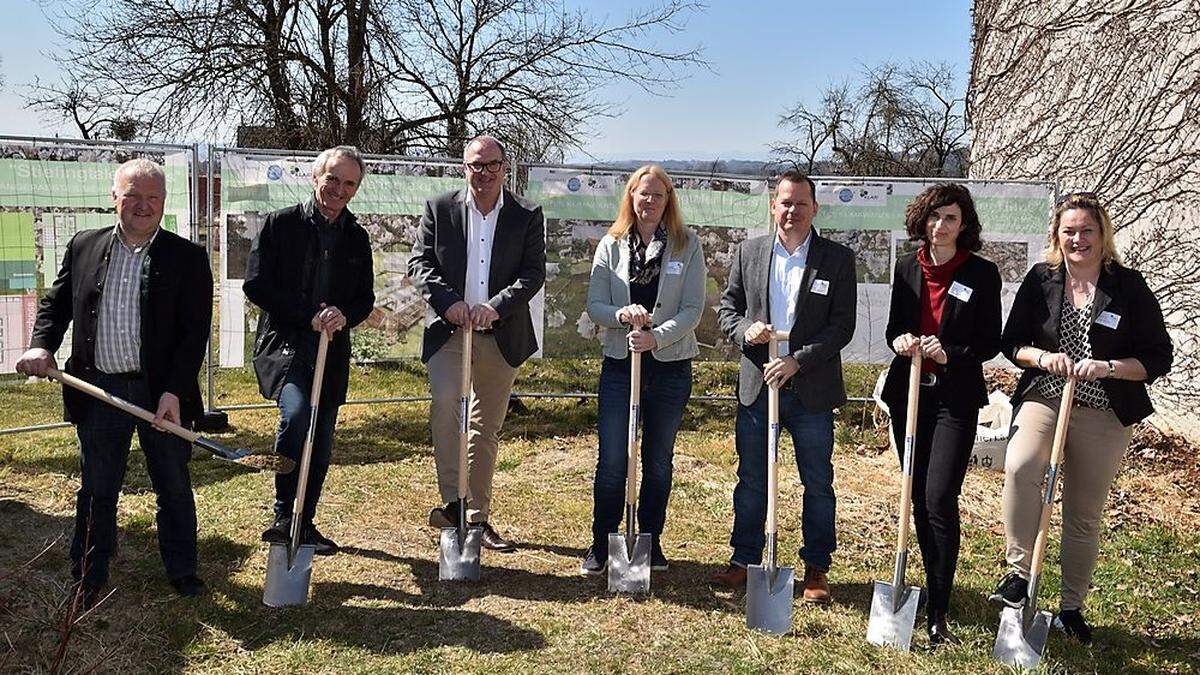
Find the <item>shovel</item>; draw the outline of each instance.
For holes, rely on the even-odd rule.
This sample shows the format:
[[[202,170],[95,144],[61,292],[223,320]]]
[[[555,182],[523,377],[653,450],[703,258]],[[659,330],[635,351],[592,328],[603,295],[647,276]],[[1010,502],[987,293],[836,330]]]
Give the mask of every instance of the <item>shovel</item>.
[[[1037,593],[1045,552],[1063,448],[1065,444],[1076,384],[1075,377],[1068,377],[1061,398],[1048,470],[1039,526],[1032,557],[1026,598],[1022,609],[1006,607],[1001,611],[1000,622],[994,646],[993,657],[996,661],[1019,668],[1032,669],[1037,668],[1044,652],[1052,616],[1050,612],[1037,610]]]
[[[625,521],[625,533],[609,533],[608,538],[609,564],[608,569],[608,588],[609,592],[648,593],[650,586],[651,535],[646,533],[637,534],[635,527],[636,516],[638,461],[638,434],[640,405],[641,353],[630,349],[631,380],[630,385],[629,416],[627,435],[627,463]]]
[[[777,459],[780,435],[779,410],[779,387],[771,384],[768,391],[768,416],[769,426],[767,455],[766,565],[750,565],[747,570],[746,619],[748,628],[755,629],[778,635],[790,632],[792,624],[794,581],[794,567],[778,567],[776,563],[777,545],[776,503],[778,488],[778,466]],[[779,356],[778,342],[789,340],[789,332],[778,331],[772,334],[769,344],[769,359],[774,360]]]
[[[911,357],[902,466],[903,473],[899,509],[899,523],[895,562],[892,583],[875,581],[867,635],[868,642],[877,646],[889,646],[906,651],[910,649],[920,592],[919,587],[905,587],[904,580],[907,557],[907,544],[910,524],[913,471],[912,465],[916,431],[922,357],[917,354]]]
[[[310,396],[310,421],[302,452],[298,480],[291,521],[290,540],[288,544],[272,543],[269,548],[267,572],[263,598],[264,604],[270,607],[301,606],[307,604],[315,545],[300,543],[306,491],[317,424],[318,410],[330,335],[325,330],[321,332]]]
[[[459,455],[457,493],[458,527],[443,528],[440,533],[439,550],[439,581],[478,581],[480,574],[482,528],[467,526],[468,441],[472,384],[471,367],[473,329],[469,325],[459,329],[463,332],[461,375]]]
[[[155,423],[155,414],[113,395],[97,386],[54,368],[48,368],[47,375],[54,380],[90,395],[142,420],[152,423],[158,428],[181,438],[198,447],[207,451],[218,459],[235,463],[258,470],[267,470],[279,473],[290,473],[295,467],[294,462],[288,458],[274,453],[268,454],[258,454],[244,448],[230,449],[215,441],[165,419]]]

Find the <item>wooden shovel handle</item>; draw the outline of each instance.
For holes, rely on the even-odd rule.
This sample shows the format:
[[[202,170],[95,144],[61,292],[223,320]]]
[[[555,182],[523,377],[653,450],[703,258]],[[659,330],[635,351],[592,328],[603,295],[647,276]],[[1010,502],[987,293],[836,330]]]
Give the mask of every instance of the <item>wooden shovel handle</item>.
[[[460,425],[458,467],[457,495],[460,500],[466,499],[468,488],[468,453],[469,447],[470,409],[472,390],[473,327],[469,325],[458,328],[463,334],[461,368]]]
[[[291,544],[289,550],[290,557],[294,555],[300,544],[303,513],[319,408],[329,341],[330,337],[327,331],[321,330],[309,400],[309,424],[302,451],[296,490],[293,506],[290,534]]]
[[[88,394],[146,422],[154,423],[155,414],[120,398],[89,382],[51,367],[47,369],[47,375],[63,384]],[[175,423],[165,419],[158,422],[155,426],[192,443],[197,439],[198,434]]]
[[[1072,376],[1067,379],[1061,396],[1047,476],[1047,483],[1045,490],[1038,531],[1032,556],[1030,568],[1031,577],[1037,577],[1041,572],[1043,566],[1059,469],[1061,465],[1062,453],[1065,445],[1076,385],[1076,379]]]
[[[768,431],[767,454],[767,512],[765,533],[769,536],[777,533],[777,513],[776,504],[778,488],[778,463],[777,459],[779,439],[779,387],[775,385],[768,385]],[[768,344],[768,358],[773,361],[779,357],[779,343],[788,341],[791,335],[786,331],[774,331]]]
[[[896,553],[899,555],[906,550],[910,527],[912,502],[913,464],[917,426],[917,420],[922,362],[922,356],[918,353],[911,357],[908,385],[904,445],[900,448],[902,469],[902,479],[899,506],[899,522]]]
[[[630,349],[630,388],[627,437],[627,466],[626,489],[626,505],[633,505],[637,503],[638,446],[638,437],[640,410],[640,387],[642,364],[641,353]]]

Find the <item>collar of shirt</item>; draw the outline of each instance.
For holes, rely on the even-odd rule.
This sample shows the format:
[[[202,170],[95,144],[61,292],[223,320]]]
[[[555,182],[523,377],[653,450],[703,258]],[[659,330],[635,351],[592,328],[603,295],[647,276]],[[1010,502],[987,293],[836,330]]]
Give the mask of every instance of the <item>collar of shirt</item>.
[[[778,235],[774,241],[774,254],[783,258],[788,258],[801,263],[806,263],[806,261],[813,235],[811,228],[808,234],[803,242],[790,255]]]
[[[129,245],[121,235],[122,227],[119,222],[114,228],[113,233],[113,240],[126,251],[133,255],[139,255],[148,250],[161,230],[161,226],[156,229],[149,239],[140,245],[135,247]]]
[[[493,219],[500,211],[504,204],[504,189],[501,190],[494,207],[487,215],[480,212],[475,202],[473,194],[469,187],[466,190],[466,203],[471,210],[478,214],[483,218],[488,219]]]
[[[306,219],[311,223],[318,226],[325,225],[330,225],[336,228],[342,225],[346,219],[348,210],[344,207],[337,217],[332,221],[327,220],[316,205],[315,195],[307,200],[302,207],[302,212]]]

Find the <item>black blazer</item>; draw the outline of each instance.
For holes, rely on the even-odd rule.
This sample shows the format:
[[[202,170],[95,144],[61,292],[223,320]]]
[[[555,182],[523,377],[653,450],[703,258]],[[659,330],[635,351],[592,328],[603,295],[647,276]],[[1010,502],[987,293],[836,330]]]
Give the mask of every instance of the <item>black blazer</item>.
[[[987,404],[987,393],[981,365],[996,355],[1001,348],[1001,278],[996,264],[972,253],[955,272],[952,280],[972,290],[966,302],[947,293],[937,336],[948,356],[945,366],[935,364],[937,383],[934,388],[942,402],[950,408],[970,412]],[[920,336],[920,301],[924,280],[916,252],[897,259],[894,271],[886,336],[889,348],[896,337],[906,333]],[[892,411],[906,404],[910,357],[897,355],[889,367],[881,397]]]
[[[489,303],[501,317],[492,324],[497,345],[506,362],[516,368],[537,350],[537,340],[528,304],[544,284],[546,255],[544,222],[541,208],[505,189],[493,241],[488,283]],[[445,319],[445,312],[457,302],[463,300],[466,275],[466,247],[465,228],[466,188],[442,194],[427,200],[408,267],[409,277],[438,316],[425,329],[423,337],[422,361],[427,362],[446,343],[456,328]]]
[[[266,398],[277,400],[285,382],[301,334],[312,331],[311,320],[319,310],[319,299],[313,297],[319,254],[319,241],[314,226],[305,218],[302,204],[270,213],[252,245],[243,286],[246,297],[263,310],[259,317],[254,353],[254,366],[261,394]],[[339,273],[332,276],[327,304],[338,308],[346,316],[347,327],[333,334],[329,345],[321,398],[323,404],[340,405],[346,401],[351,350],[349,330],[363,322],[373,309],[375,300],[372,252],[368,235],[347,210],[342,225],[345,229],[338,248],[332,255]]]
[[[188,427],[203,413],[198,378],[211,327],[213,282],[207,256],[202,247],[166,230],[160,230],[149,248],[143,272],[139,302],[141,330],[140,365],[155,403],[167,391],[179,397],[181,420]],[[39,304],[30,346],[54,352],[60,347],[69,324],[73,324],[71,354],[63,370],[93,383],[100,374],[95,366],[95,348],[100,300],[104,290],[115,227],[79,231],[68,243],[59,274]],[[62,387],[66,421],[81,422],[89,396],[70,387]]]
[[[784,386],[795,391],[806,408],[813,411],[830,410],[846,401],[840,350],[850,342],[855,331],[857,301],[855,255],[851,249],[822,237],[814,229],[797,304],[795,324],[791,326],[788,350],[799,365],[799,370]],[[763,369],[769,352],[767,344],[745,345],[745,331],[756,321],[770,322],[769,294],[770,268],[776,235],[772,233],[748,239],[739,246],[731,264],[728,284],[718,307],[718,320],[723,332],[741,351],[738,394],[741,403],[748,406],[756,400],[763,386]],[[813,282],[819,279],[829,283],[828,293],[812,293]]]
[[[1146,386],[1169,372],[1173,359],[1173,348],[1158,301],[1139,272],[1115,263],[1101,271],[1096,288],[1088,337],[1094,360],[1137,358],[1147,370],[1147,381],[1141,382],[1106,378],[1099,380],[1108,397],[1113,410],[1123,425],[1128,426],[1149,416],[1153,410]],[[1005,355],[1015,363],[1017,350],[1030,345],[1053,352],[1060,351],[1060,323],[1065,284],[1065,264],[1055,268],[1042,261],[1030,269],[1020,286],[1003,333],[1002,341]],[[1047,373],[1039,368],[1025,368],[1012,399],[1015,408],[1029,392],[1037,377]],[[1119,318],[1114,330],[1096,321],[1104,311]]]

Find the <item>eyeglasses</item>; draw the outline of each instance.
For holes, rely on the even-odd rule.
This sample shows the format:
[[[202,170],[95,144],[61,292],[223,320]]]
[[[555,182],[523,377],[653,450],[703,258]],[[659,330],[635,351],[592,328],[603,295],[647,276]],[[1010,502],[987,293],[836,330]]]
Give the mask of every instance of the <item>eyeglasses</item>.
[[[500,172],[504,165],[502,161],[497,160],[492,162],[482,163],[466,163],[465,166],[472,172],[477,174],[485,172],[494,174]]]
[[[1056,207],[1072,200],[1086,200],[1095,202],[1099,202],[1097,194],[1090,191],[1077,191],[1063,194],[1064,195],[1059,196],[1055,203]]]

